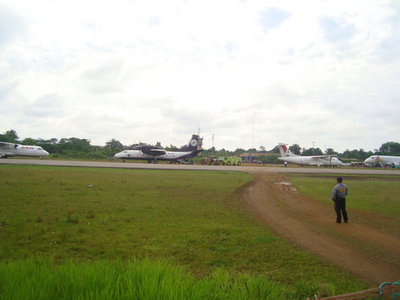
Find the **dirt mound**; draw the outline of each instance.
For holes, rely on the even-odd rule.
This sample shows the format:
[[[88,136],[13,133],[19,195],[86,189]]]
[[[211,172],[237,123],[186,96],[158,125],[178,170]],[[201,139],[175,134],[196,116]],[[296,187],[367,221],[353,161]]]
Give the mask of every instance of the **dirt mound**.
[[[242,189],[242,198],[248,210],[279,235],[299,246],[309,250],[374,285],[387,281],[392,282],[400,280],[400,241],[398,228],[392,230],[384,224],[395,224],[395,221],[383,216],[374,216],[374,222],[369,221],[371,214],[360,212],[349,211],[349,223],[336,224],[333,205],[315,201],[299,193],[283,175],[277,174],[267,174],[258,172],[252,174],[255,180]],[[378,227],[377,224],[383,225]]]

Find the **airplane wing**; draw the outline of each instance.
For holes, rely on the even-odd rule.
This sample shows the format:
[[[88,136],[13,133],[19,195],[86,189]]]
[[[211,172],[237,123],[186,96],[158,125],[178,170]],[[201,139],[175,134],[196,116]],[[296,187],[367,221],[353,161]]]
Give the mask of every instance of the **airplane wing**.
[[[154,156],[158,156],[166,154],[166,151],[161,149],[142,149],[142,152],[146,154]]]
[[[329,159],[329,160],[334,157],[337,157],[337,155],[319,155],[315,156],[310,156],[311,159]]]
[[[157,147],[147,147],[143,146],[140,150],[144,153],[148,155],[157,156],[163,155],[166,154],[166,151]]]
[[[176,161],[182,164],[188,164],[188,161],[182,160],[183,159],[179,159]]]

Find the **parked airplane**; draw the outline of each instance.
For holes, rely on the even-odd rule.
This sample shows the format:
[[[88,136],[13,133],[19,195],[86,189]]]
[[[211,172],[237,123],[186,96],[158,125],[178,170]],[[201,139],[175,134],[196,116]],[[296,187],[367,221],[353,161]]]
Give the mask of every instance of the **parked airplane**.
[[[373,155],[369,157],[364,161],[365,166],[366,165],[370,165],[371,166],[378,165],[382,167],[389,166],[393,167],[397,167],[400,166],[400,156],[391,156],[377,155]]]
[[[6,158],[12,156],[24,156],[43,157],[49,155],[49,153],[42,148],[43,147],[28,145],[24,145],[12,143],[4,142],[0,142],[0,158]]]
[[[289,150],[285,144],[280,143],[278,146],[281,156],[277,158],[288,163],[292,163],[300,165],[311,165],[320,167],[321,166],[341,166],[346,165],[335,156],[333,155],[322,155],[304,156],[300,156],[293,153]]]
[[[148,162],[155,162],[158,160],[165,160],[173,162],[177,162],[186,163],[185,159],[195,157],[201,152],[203,151],[202,146],[202,139],[197,135],[193,134],[189,142],[189,144],[180,151],[167,151],[160,147],[148,145],[134,146],[132,150],[125,150],[118,153],[114,155],[114,157],[124,159],[131,159],[148,160]]]

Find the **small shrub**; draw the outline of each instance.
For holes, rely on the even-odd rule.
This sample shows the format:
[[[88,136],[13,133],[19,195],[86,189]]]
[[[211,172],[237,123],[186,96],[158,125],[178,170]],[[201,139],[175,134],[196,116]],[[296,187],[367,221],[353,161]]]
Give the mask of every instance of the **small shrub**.
[[[86,218],[89,219],[94,219],[95,217],[94,213],[92,211],[88,211],[86,215]]]
[[[70,213],[68,213],[67,218],[67,223],[75,224],[79,223],[79,217],[77,215]]]

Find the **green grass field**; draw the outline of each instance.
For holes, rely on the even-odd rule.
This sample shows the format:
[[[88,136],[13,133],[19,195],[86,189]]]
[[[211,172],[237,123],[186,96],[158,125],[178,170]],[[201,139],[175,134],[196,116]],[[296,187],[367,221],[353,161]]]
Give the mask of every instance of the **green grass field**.
[[[241,299],[235,291],[247,293],[247,299],[278,298],[293,299],[303,299],[318,292],[331,295],[363,289],[368,285],[325,262],[308,252],[294,247],[281,239],[244,212],[243,208],[236,190],[251,180],[250,175],[244,173],[224,172],[133,170],[20,166],[0,166],[0,282],[0,294],[2,299],[55,299],[50,296],[62,289],[69,299],[115,299],[114,295],[119,295],[120,283],[112,276],[104,276],[104,281],[90,277],[97,272],[95,268],[105,268],[104,273],[115,274],[122,266],[146,261],[150,272],[158,274],[159,285],[170,285],[162,274],[181,272],[199,289],[208,289],[217,296],[208,299]],[[87,283],[86,289],[92,290],[105,285],[111,288],[104,293],[112,296],[91,297],[84,296],[73,288],[78,276],[88,276],[81,280]],[[54,288],[40,297],[19,296],[10,292],[17,286],[32,286],[31,291],[42,290],[42,284],[34,278],[43,278],[48,281],[47,287]],[[147,284],[146,275],[141,274],[134,286],[138,289]],[[273,286],[278,296],[270,294],[256,294],[266,290],[266,286]],[[185,287],[188,283],[177,278],[176,285]],[[219,293],[220,288],[214,285],[216,275],[219,283],[225,292]],[[176,299],[171,295],[159,299]],[[127,268],[120,274],[131,274]],[[91,284],[93,280],[99,280],[97,285]],[[63,272],[67,272],[71,276],[65,277]],[[204,282],[209,282],[208,287],[204,287]]]
[[[391,176],[385,175],[381,176],[361,175],[350,175],[344,178],[343,183],[347,184],[349,188],[349,192],[348,199],[346,203],[347,207],[351,209],[356,209],[368,212],[381,214],[396,218],[400,221],[400,203],[399,199],[400,191],[400,176]],[[331,203],[330,193],[335,185],[337,176],[329,175],[308,176],[295,174],[289,176],[292,182],[300,192],[305,194],[316,200]]]

